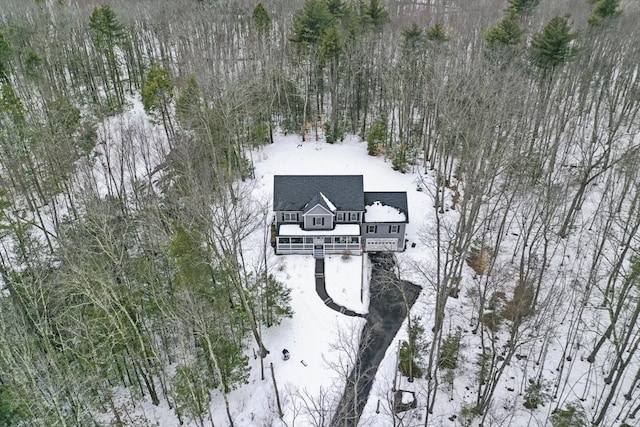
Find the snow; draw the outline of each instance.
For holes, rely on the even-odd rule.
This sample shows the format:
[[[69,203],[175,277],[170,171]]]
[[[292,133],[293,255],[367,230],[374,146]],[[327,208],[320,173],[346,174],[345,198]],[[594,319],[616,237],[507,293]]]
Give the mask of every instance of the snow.
[[[333,403],[339,399],[344,388],[345,375],[344,366],[350,366],[348,360],[354,357],[353,350],[357,349],[360,332],[366,321],[362,318],[345,316],[327,307],[315,292],[314,259],[311,255],[273,255],[272,274],[290,288],[294,313],[292,319],[284,319],[280,325],[263,330],[263,338],[270,353],[265,360],[265,381],[260,379],[260,359],[253,359],[254,342],[250,340],[251,376],[248,385],[240,387],[229,394],[232,415],[237,425],[249,427],[255,426],[312,425],[309,417],[303,407],[324,392]],[[277,136],[275,143],[253,152],[256,179],[254,193],[255,199],[272,199],[273,175],[327,175],[360,174],[364,176],[365,191],[406,191],[410,211],[415,210],[418,220],[407,225],[407,237],[410,242],[419,242],[423,227],[419,219],[430,209],[431,199],[427,192],[415,192],[415,174],[403,174],[393,171],[390,164],[383,158],[367,156],[365,144],[356,138],[351,138],[340,144],[327,144],[323,142],[301,142],[299,135]],[[338,304],[359,313],[367,313],[368,298],[369,261],[365,255],[345,257],[338,255],[325,257],[326,290],[330,297]],[[338,224],[335,230],[302,231],[298,225],[286,224],[280,227],[280,235],[360,235],[359,224]],[[228,425],[221,396],[216,395],[212,407],[215,425]],[[284,415],[282,423],[278,420],[274,389],[269,370],[269,363],[273,364]],[[418,259],[424,246],[419,244],[417,248],[409,248],[406,253],[413,253]],[[291,358],[284,362],[281,352],[285,348],[289,350]],[[395,347],[388,350],[386,358],[395,360]]]
[[[100,124],[97,130],[98,142],[94,151],[95,159],[88,160],[81,166],[79,177],[79,191],[92,193],[101,196],[120,194],[131,191],[135,186],[137,182],[153,185],[153,175],[157,167],[166,157],[170,150],[166,134],[162,127],[154,124],[152,119],[146,113],[140,98],[131,96],[127,98],[126,102],[129,107],[119,114],[109,117]]]
[[[386,205],[379,201],[375,201],[372,205],[365,206],[365,222],[369,223],[388,222],[406,222],[406,215],[398,209],[394,207]]]
[[[323,397],[331,407],[341,396],[365,320],[341,314],[327,307],[315,291],[314,258],[308,255],[276,255],[269,253],[270,272],[291,290],[293,317],[262,331],[263,339],[270,353],[264,360],[264,379],[261,379],[260,359],[254,358],[255,343],[250,336],[246,341],[251,370],[249,382],[228,393],[231,415],[238,426],[313,426],[309,409]],[[593,339],[587,332],[607,327],[607,319],[599,308],[576,302],[585,291],[580,283],[588,280],[579,273],[588,269],[591,234],[583,232],[550,244],[548,261],[552,266],[544,280],[553,285],[541,296],[549,317],[543,311],[534,327],[524,332],[529,337],[509,364],[496,388],[492,407],[484,425],[527,425],[534,416],[542,426],[554,407],[581,401],[587,413],[607,387],[602,380],[607,361],[588,364],[585,359]],[[437,192],[434,178],[417,170],[404,174],[394,171],[385,158],[368,156],[365,144],[354,137],[342,143],[302,142],[297,135],[277,136],[275,142],[251,153],[255,168],[253,195],[256,200],[272,200],[273,175],[336,174],[363,174],[365,191],[406,191],[410,221],[406,226],[407,250],[397,254],[398,268],[402,278],[423,286],[423,290],[411,313],[422,316],[423,325],[432,325],[435,301],[436,258],[438,247],[435,242],[436,226],[433,197]],[[464,425],[460,409],[474,405],[478,394],[477,359],[483,345],[472,330],[476,323],[477,288],[491,285],[511,296],[518,265],[498,257],[492,277],[475,277],[467,266],[460,273],[460,297],[447,300],[444,337],[459,332],[462,336],[459,366],[447,381],[442,372],[435,407],[427,425]],[[418,408],[402,414],[410,425],[424,425],[427,386],[421,379],[409,384],[397,371],[397,344],[407,337],[406,321],[385,353],[359,424],[368,427],[395,425],[392,412],[393,389],[415,391]],[[359,313],[368,312],[368,282],[371,268],[366,254],[344,258],[338,255],[327,257],[325,268],[327,292],[336,303]],[[559,384],[552,402],[534,412],[523,408],[523,394],[531,377]],[[518,245],[528,246],[520,239],[526,225],[515,219],[507,220],[502,251],[516,254]],[[162,426],[178,425],[174,413],[162,403],[157,407],[142,405],[134,408]],[[399,222],[405,219],[381,204],[367,206],[366,221],[391,222],[392,213]],[[228,425],[222,395],[214,391],[211,409],[214,425]],[[450,210],[439,216],[442,233],[453,233],[459,217],[458,210]],[[252,242],[263,242],[265,230],[260,230],[244,244],[246,258],[255,257]],[[591,219],[598,201],[595,197],[584,204],[582,222]],[[277,383],[283,414],[282,421],[278,416],[271,366]],[[281,234],[302,235],[299,225],[281,225]],[[518,209],[535,215],[537,207],[525,198]],[[573,318],[580,318],[583,325],[578,333],[561,324],[574,324]],[[619,245],[611,244],[606,253],[615,255]],[[309,235],[327,235],[326,230],[303,232]],[[285,361],[281,352],[285,347],[292,357]],[[426,340],[431,341],[430,327],[426,327]],[[352,224],[354,236],[359,234],[359,227]],[[499,336],[495,347],[506,345]],[[559,377],[559,366],[569,373]],[[620,398],[619,407],[630,404]],[[594,219],[594,234],[598,224]],[[536,247],[528,247],[535,254]]]
[[[345,236],[355,236],[360,235],[360,226],[356,224],[339,224],[335,225],[334,229],[316,230],[304,230],[297,224],[284,224],[280,226],[279,233],[282,236],[297,236],[301,235],[314,236],[334,235]]]
[[[363,314],[367,312],[368,297],[366,300],[365,298],[368,287],[368,282],[363,281],[363,270],[365,265],[366,254],[363,256],[352,256],[346,257],[335,255],[325,256],[325,283],[327,292],[334,302],[341,306]]]
[[[334,204],[321,192],[320,191],[320,195],[326,204],[329,208],[331,212],[335,212],[336,210],[336,208]]]

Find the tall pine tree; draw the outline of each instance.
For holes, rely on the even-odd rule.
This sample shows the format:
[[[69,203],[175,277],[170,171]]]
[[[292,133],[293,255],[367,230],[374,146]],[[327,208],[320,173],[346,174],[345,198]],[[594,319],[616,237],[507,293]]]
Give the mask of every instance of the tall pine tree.
[[[109,78],[116,100],[109,99],[109,92],[106,90],[109,103],[109,107],[120,107],[124,102],[124,92],[121,83],[120,68],[121,64],[116,54],[116,48],[122,45],[126,39],[126,32],[123,25],[119,21],[114,11],[107,5],[95,7],[89,19],[89,26],[91,30],[91,36],[94,46],[98,52],[105,57],[107,65],[107,71]]]
[[[596,0],[590,16],[588,19],[588,23],[592,26],[596,26],[601,25],[605,21],[612,18],[618,16],[621,12],[619,8],[619,0]]]
[[[568,16],[561,17],[557,16],[550,20],[548,24],[538,33],[534,35],[531,44],[531,62],[546,73],[552,71],[569,60],[572,55],[571,42],[576,36],[571,30],[568,20]]]

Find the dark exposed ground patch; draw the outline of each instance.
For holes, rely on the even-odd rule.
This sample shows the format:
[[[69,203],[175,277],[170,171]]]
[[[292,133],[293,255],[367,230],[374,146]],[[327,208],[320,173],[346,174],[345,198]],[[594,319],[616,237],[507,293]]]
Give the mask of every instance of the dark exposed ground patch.
[[[376,373],[387,349],[391,344],[407,314],[407,310],[411,308],[418,296],[421,288],[413,283],[399,279],[395,274],[393,254],[383,253],[379,254],[370,254],[372,265],[369,312],[365,317],[367,321],[361,334],[357,362],[347,381],[344,393],[331,423],[335,427],[353,427],[357,425],[371,390]]]

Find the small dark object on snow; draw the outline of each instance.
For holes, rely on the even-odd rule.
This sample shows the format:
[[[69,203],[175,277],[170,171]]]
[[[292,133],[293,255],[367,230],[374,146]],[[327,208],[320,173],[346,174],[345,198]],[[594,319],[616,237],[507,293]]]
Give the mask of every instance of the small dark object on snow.
[[[397,414],[406,411],[410,409],[415,409],[417,406],[417,400],[415,396],[415,392],[406,390],[398,390],[394,393],[393,400],[394,412]]]
[[[288,350],[287,349],[283,349],[282,351],[283,357],[284,360],[288,360],[290,358],[290,354]]]
[[[417,244],[415,243],[417,242],[412,242],[411,247],[414,248],[415,248]]]

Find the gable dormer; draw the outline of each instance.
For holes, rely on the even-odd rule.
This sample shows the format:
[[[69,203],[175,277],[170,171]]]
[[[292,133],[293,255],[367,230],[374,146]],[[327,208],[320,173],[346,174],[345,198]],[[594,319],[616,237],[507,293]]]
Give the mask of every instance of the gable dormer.
[[[321,192],[317,192],[308,203],[304,206],[302,215],[303,219],[303,227],[306,230],[321,229],[333,229],[334,225],[334,218],[336,209],[334,204]]]

